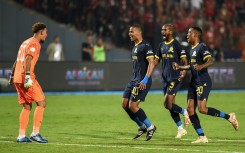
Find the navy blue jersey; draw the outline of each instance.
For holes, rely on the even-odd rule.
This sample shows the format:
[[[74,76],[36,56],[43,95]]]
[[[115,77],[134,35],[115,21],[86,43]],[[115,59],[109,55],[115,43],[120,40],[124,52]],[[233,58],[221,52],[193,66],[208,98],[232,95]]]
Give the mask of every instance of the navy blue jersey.
[[[154,57],[154,53],[151,46],[147,41],[143,40],[138,44],[136,44],[132,50],[132,55],[133,71],[133,75],[131,79],[133,81],[140,82],[145,76],[146,75],[149,63],[147,59],[147,58]]]
[[[191,48],[190,53],[190,67],[192,74],[192,82],[193,82],[197,85],[203,85],[204,83],[211,82],[211,79],[208,73],[207,67],[199,71],[196,71],[193,66],[193,65],[197,64],[199,65],[204,64],[207,58],[210,57],[211,57],[211,52],[210,52],[208,47],[203,43],[199,43],[198,45]]]
[[[182,65],[181,60],[182,57],[186,57],[186,53],[185,51],[180,44],[176,39],[173,39],[173,40],[167,43],[165,42],[160,43],[157,51],[155,57],[159,59],[160,61],[162,58],[162,72],[163,80],[169,82],[173,81],[178,79],[180,75],[180,71],[177,71],[173,69],[172,63],[175,62],[179,64],[180,65]]]

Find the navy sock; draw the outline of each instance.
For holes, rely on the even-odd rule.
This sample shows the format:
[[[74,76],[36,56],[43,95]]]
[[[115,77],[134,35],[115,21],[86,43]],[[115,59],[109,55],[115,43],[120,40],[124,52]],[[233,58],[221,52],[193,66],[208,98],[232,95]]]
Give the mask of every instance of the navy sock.
[[[179,113],[175,112],[170,110],[169,112],[170,112],[172,118],[178,127],[182,125],[181,118],[180,120]]]
[[[175,104],[172,104],[172,109],[170,110],[178,113],[183,114],[184,114],[184,109]]]
[[[135,114],[139,119],[139,120],[145,124],[148,129],[151,125],[151,123],[147,117],[144,111],[140,108]]]
[[[207,115],[218,117],[224,118],[228,120],[230,116],[229,115],[214,108],[208,107],[208,111]]]
[[[194,128],[199,136],[204,136],[204,133],[201,127],[199,118],[198,118],[197,114],[193,114],[195,115],[191,115],[190,118],[191,121]]]
[[[125,110],[129,116],[133,121],[137,123],[138,126],[142,126],[143,125],[143,121],[142,123],[137,116],[129,109],[125,109]]]

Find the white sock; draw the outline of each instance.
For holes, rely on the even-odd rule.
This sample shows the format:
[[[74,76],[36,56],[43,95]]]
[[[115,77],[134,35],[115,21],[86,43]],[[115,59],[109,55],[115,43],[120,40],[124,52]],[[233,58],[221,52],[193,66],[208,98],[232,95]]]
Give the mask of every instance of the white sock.
[[[188,113],[186,109],[184,109],[184,111],[183,115],[188,115]]]
[[[147,127],[147,131],[148,131],[154,128],[154,125],[152,123],[151,125],[148,129]]]
[[[21,139],[25,137],[25,135],[20,135],[16,138],[19,139]]]
[[[33,132],[32,131],[31,136],[35,136],[37,135]]]
[[[178,130],[179,130],[183,129],[183,125],[179,125],[181,126],[178,126]]]

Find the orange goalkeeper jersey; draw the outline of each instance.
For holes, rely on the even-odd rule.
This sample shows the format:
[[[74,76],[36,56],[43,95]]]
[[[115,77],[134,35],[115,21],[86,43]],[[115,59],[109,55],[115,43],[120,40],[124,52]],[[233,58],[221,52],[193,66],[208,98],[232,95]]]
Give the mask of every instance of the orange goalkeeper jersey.
[[[30,71],[31,79],[34,80],[35,78],[35,74],[34,72],[35,66],[38,60],[40,53],[41,46],[39,42],[36,38],[32,37],[23,42],[20,47],[18,52],[17,57],[15,69],[14,74],[14,83],[24,83],[25,75],[25,60],[27,55],[33,56],[32,57]]]

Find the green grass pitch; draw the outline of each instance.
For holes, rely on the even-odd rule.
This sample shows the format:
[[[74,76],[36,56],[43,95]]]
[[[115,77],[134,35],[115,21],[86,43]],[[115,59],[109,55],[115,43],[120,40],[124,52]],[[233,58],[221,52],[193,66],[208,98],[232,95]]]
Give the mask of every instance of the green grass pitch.
[[[239,92],[235,93],[211,93],[209,97],[208,106],[213,107],[228,113],[235,112],[240,126],[239,131],[235,131],[229,122],[223,119],[209,116],[198,113],[204,131],[209,140],[208,144],[190,144],[197,136],[191,124],[186,127],[188,133],[181,141],[174,138],[177,132],[177,128],[172,120],[168,111],[163,106],[163,95],[159,94],[148,94],[145,103],[141,103],[141,107],[143,108],[151,122],[157,126],[157,131],[150,142],[145,142],[145,134],[137,140],[131,140],[137,130],[136,124],[132,122],[123,110],[121,106],[121,95],[50,95],[46,96],[47,102],[47,106],[41,130],[41,135],[49,140],[49,144],[39,144],[34,142],[29,144],[20,144],[15,142],[18,134],[18,119],[21,108],[17,102],[17,96],[0,96],[0,153],[31,153],[35,152],[46,153],[141,153],[145,152],[150,153],[175,153],[179,152],[184,153],[196,152],[225,153],[245,153],[245,133],[244,129],[245,125],[245,92]],[[183,107],[186,107],[186,94],[177,94],[176,103]],[[27,132],[28,137],[31,133],[32,129],[32,119],[35,106],[34,103]]]

